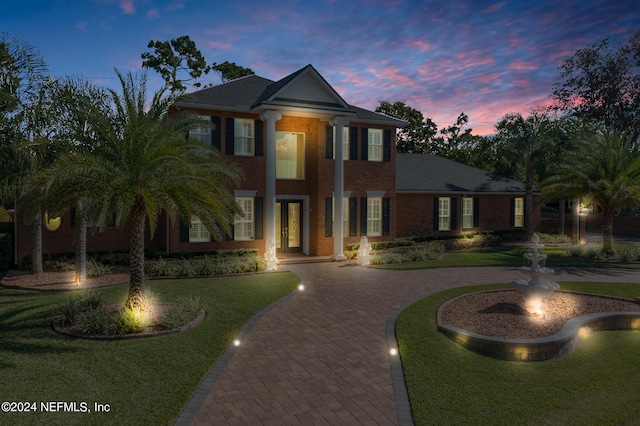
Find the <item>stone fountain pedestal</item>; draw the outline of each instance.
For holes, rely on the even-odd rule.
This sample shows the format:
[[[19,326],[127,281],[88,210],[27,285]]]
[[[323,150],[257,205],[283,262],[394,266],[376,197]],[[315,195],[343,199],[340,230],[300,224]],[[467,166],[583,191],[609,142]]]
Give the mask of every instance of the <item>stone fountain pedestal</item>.
[[[545,246],[539,243],[540,239],[538,235],[534,233],[529,246],[533,251],[524,254],[524,258],[528,260],[531,266],[526,267],[521,267],[520,270],[531,275],[531,280],[519,279],[512,281],[512,284],[518,292],[524,295],[525,299],[524,307],[529,313],[541,314],[540,306],[542,299],[551,296],[554,292],[560,288],[558,283],[549,281],[543,278],[544,275],[553,273],[552,269],[545,267],[547,255],[539,252]]]

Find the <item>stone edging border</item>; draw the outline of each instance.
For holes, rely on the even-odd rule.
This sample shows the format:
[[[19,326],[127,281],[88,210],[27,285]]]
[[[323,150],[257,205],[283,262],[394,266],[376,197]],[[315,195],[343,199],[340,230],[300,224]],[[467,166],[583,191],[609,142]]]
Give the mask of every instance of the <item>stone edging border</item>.
[[[180,327],[168,330],[159,330],[154,332],[133,334],[121,335],[89,335],[77,332],[64,330],[60,327],[60,320],[55,320],[51,322],[52,329],[57,333],[77,338],[92,340],[99,340],[108,341],[119,340],[136,339],[159,336],[183,332],[196,327],[201,324],[206,317],[206,312],[203,308],[196,318]]]
[[[542,361],[554,358],[567,356],[573,352],[584,330],[588,331],[619,330],[640,330],[640,312],[610,312],[590,314],[570,319],[565,323],[560,331],[550,336],[531,339],[508,339],[482,335],[441,323],[440,318],[440,309],[446,304],[457,298],[453,298],[440,305],[437,312],[437,328],[454,341],[475,352],[497,358],[512,361]],[[595,296],[621,299],[609,296],[593,295]]]

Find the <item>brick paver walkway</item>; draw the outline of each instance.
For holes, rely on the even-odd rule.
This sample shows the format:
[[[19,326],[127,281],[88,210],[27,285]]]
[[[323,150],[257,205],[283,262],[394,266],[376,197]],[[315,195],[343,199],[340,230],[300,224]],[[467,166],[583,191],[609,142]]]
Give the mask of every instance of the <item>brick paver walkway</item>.
[[[392,369],[397,377],[399,361],[389,354],[388,340],[393,341],[386,326],[388,319],[409,304],[425,296],[444,289],[475,284],[507,282],[525,276],[514,268],[454,268],[408,271],[389,271],[332,263],[315,263],[286,266],[300,277],[305,288],[270,309],[250,324],[250,328],[237,348],[229,349],[218,362],[178,420],[179,424],[213,425],[232,424],[268,425],[297,424],[335,425],[340,424],[360,425],[397,424],[411,422],[405,395],[393,391],[402,378],[392,377]],[[640,283],[640,272],[619,270],[564,270],[553,277],[555,281],[615,281]]]

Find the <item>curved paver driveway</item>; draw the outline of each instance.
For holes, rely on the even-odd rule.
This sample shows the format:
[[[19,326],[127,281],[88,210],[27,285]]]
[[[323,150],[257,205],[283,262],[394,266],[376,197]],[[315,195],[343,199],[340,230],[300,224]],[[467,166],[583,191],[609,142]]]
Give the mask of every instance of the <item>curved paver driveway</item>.
[[[452,268],[408,271],[390,271],[331,263],[313,263],[286,266],[300,277],[305,289],[273,307],[255,321],[239,346],[221,358],[180,417],[177,423],[202,425],[239,424],[360,424],[399,424],[385,328],[388,319],[401,308],[425,296],[444,289],[468,285],[507,282],[524,276],[515,268]],[[640,273],[620,270],[603,270],[589,271],[568,269],[553,276],[555,281],[616,281],[640,283]]]

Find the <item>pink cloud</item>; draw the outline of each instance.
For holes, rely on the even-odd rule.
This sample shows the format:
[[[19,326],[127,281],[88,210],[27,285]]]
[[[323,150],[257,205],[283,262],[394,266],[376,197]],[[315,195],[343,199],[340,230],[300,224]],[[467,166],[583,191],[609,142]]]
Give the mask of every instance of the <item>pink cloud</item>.
[[[136,13],[135,8],[133,2],[133,0],[120,0],[120,8],[127,14],[134,14]]]
[[[537,70],[539,67],[536,65],[527,64],[526,62],[522,61],[516,61],[509,64],[509,68],[512,69],[522,71],[526,71]]]
[[[475,81],[479,82],[480,83],[485,83],[485,84],[496,80],[500,77],[500,73],[489,73],[487,74],[479,74],[475,76]]]
[[[86,32],[88,28],[88,22],[84,21],[82,21],[77,23],[73,26],[78,30],[84,32]]]
[[[490,5],[481,12],[483,13],[492,13],[497,11],[501,8],[507,3],[505,2],[500,2],[502,3],[498,3]]]
[[[153,9],[149,9],[147,12],[146,17],[151,19],[152,18],[156,18],[159,16],[159,12],[157,8],[156,10],[155,8]]]
[[[216,41],[207,41],[206,44],[209,48],[215,49],[226,50],[231,50],[232,46],[232,44],[231,43]]]

